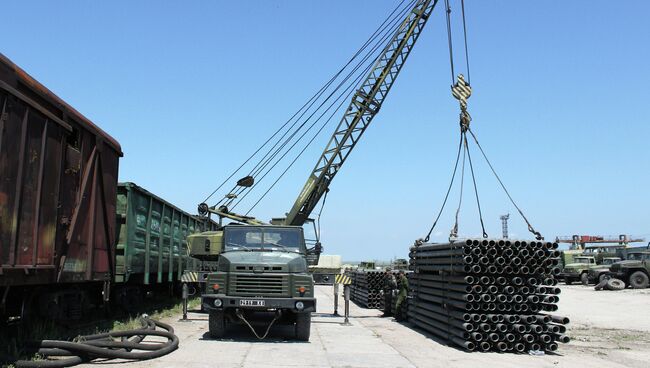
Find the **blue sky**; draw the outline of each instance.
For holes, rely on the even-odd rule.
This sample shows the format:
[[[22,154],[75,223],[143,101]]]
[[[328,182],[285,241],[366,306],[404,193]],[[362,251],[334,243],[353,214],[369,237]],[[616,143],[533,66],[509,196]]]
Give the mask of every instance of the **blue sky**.
[[[120,141],[125,154],[121,162],[120,181],[133,181],[190,212],[348,59],[393,8],[393,1],[259,1],[241,2],[208,1],[168,2],[11,1],[3,4],[5,34],[0,51]],[[649,1],[601,1],[543,2],[467,0],[466,4],[473,94],[469,102],[473,128],[510,191],[536,227],[549,239],[557,235],[626,233],[650,236],[649,137],[650,29],[647,20]],[[455,156],[458,106],[449,93],[450,77],[443,8],[438,6],[380,112],[333,183],[322,218],[323,240],[327,252],[352,260],[405,257],[414,239],[425,234],[444,196]],[[265,220],[288,211],[328,138],[325,133],[254,212]],[[525,227],[474,150],[479,188],[488,234],[500,235],[499,215],[511,212],[511,234],[528,238]],[[475,208],[468,194],[462,212],[460,234],[467,236],[481,234]],[[433,240],[445,240],[453,221],[456,192]],[[460,36],[460,24],[455,21],[455,36]],[[457,65],[462,65],[462,54],[457,54]]]

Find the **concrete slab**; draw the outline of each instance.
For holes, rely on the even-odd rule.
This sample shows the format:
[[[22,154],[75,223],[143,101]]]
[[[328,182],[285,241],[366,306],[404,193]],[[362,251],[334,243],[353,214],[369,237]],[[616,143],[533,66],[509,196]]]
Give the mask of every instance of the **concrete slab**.
[[[298,342],[292,339],[293,329],[285,326],[275,326],[271,329],[268,340],[257,340],[245,326],[235,326],[229,330],[227,338],[214,340],[208,336],[207,316],[197,313],[190,313],[191,323],[180,323],[175,319],[166,321],[174,326],[181,342],[178,350],[162,358],[143,362],[122,362],[118,364],[129,368],[144,367],[222,368],[327,367],[409,368],[418,367],[434,368],[439,367],[449,368],[490,367],[509,368],[606,366],[612,368],[635,367],[647,367],[650,359],[650,340],[644,337],[650,329],[650,319],[645,317],[650,300],[650,291],[599,292],[580,286],[563,287],[559,314],[569,316],[572,321],[567,334],[577,338],[570,344],[560,346],[559,354],[539,356],[491,353],[469,353],[449,346],[424,331],[414,329],[407,323],[397,323],[391,318],[380,318],[381,311],[360,308],[353,304],[350,307],[350,326],[343,326],[343,317],[332,316],[333,308],[332,287],[317,286],[318,310],[313,316],[310,342]],[[617,308],[610,308],[612,299],[616,301]],[[339,313],[344,309],[341,296]],[[585,303],[596,308],[585,309]],[[113,361],[104,364],[117,364]]]

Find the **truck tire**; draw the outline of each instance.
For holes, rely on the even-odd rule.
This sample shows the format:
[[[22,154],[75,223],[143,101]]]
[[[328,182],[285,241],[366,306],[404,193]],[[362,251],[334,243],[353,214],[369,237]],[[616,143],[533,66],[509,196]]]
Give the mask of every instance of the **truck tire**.
[[[209,333],[211,337],[215,338],[219,338],[223,337],[225,333],[226,325],[224,314],[224,311],[220,310],[220,311],[214,310],[209,312]]]
[[[296,313],[295,331],[295,335],[297,340],[302,341],[309,341],[310,334],[311,320],[311,313]]]
[[[588,286],[589,285],[589,281],[588,274],[586,273],[582,273],[580,277],[581,281],[584,286]]]
[[[629,282],[630,286],[635,289],[642,289],[647,288],[650,284],[650,280],[648,276],[648,275],[641,271],[637,271],[633,273],[632,273],[630,277]]]
[[[621,280],[613,278],[607,280],[607,283],[606,288],[609,290],[617,291],[625,289],[626,285],[624,284],[626,283]]]
[[[565,283],[566,285],[570,285],[572,284],[572,280],[568,277],[565,277]]]

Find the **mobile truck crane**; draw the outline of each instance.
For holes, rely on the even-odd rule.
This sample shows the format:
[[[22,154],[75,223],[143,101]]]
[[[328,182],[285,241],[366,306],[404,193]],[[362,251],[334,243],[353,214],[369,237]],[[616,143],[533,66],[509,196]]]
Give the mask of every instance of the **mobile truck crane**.
[[[267,334],[273,322],[295,325],[295,337],[306,342],[310,337],[311,315],[316,309],[313,278],[308,272],[308,259],[317,260],[322,248],[318,241],[312,249],[307,249],[302,226],[309,221],[309,216],[326,192],[333,179],[380,108],[438,0],[418,0],[409,11],[375,61],[366,77],[354,94],[341,120],[291,209],[284,218],[275,218],[268,224],[255,218],[230,212],[226,206],[209,206],[203,202],[199,207],[199,213],[212,214],[236,221],[223,226],[217,231],[199,233],[187,237],[191,256],[207,261],[217,261],[217,271],[206,273],[206,287],[201,297],[202,308],[209,312],[209,334],[216,338],[224,336],[228,323],[246,323],[257,337],[261,338],[248,321],[259,312],[274,312],[274,317],[266,330]],[[250,187],[255,179],[249,176],[238,181],[237,186]]]

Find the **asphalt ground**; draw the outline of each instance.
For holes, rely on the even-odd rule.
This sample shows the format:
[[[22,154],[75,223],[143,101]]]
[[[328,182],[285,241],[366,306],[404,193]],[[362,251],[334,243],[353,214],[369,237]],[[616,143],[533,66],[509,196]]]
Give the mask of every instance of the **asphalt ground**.
[[[245,368],[296,367],[366,367],[370,368],[419,367],[500,367],[570,367],[605,366],[609,368],[628,367],[650,367],[650,316],[647,311],[650,306],[650,290],[627,290],[620,292],[604,291],[598,292],[584,286],[562,286],[558,314],[571,317],[568,334],[573,340],[568,344],[561,344],[557,353],[538,356],[523,354],[484,353],[478,352],[468,353],[447,345],[424,331],[413,329],[409,323],[397,323],[391,318],[380,318],[381,311],[360,308],[352,303],[350,307],[350,325],[344,325],[343,317],[333,316],[333,291],[331,286],[317,286],[318,310],[313,316],[310,342],[300,342],[292,340],[293,328],[288,326],[273,326],[267,339],[262,341],[255,338],[246,326],[231,326],[225,339],[211,339],[208,333],[207,315],[194,312],[189,313],[190,322],[178,322],[181,316],[165,321],[172,324],[180,340],[179,350],[155,360],[139,362],[111,361],[90,364],[85,366],[107,365],[133,368],[138,367],[214,367],[218,368],[241,367]],[[340,304],[339,313],[343,312],[343,300],[339,298]],[[265,326],[257,326],[259,331]]]

